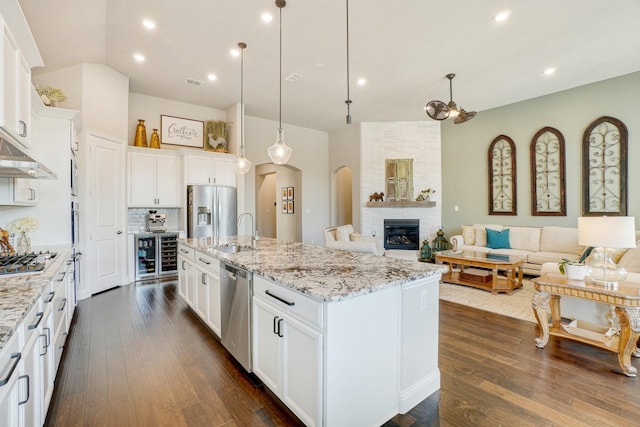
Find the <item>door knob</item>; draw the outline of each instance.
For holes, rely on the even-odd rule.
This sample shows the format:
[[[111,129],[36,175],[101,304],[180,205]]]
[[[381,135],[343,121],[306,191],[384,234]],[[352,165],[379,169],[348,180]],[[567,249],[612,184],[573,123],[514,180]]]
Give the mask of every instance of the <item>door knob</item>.
[[[120,231],[119,229],[116,233],[117,235],[121,235],[122,233],[121,229]]]

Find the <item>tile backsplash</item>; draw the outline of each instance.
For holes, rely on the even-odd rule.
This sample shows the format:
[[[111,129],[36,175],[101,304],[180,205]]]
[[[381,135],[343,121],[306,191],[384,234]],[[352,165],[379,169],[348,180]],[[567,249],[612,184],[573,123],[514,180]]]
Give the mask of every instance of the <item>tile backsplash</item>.
[[[156,213],[166,214],[166,220],[165,224],[168,231],[178,231],[183,229],[180,223],[180,208],[128,208],[128,232],[135,232],[146,231],[145,226],[145,219],[150,209],[158,212]]]

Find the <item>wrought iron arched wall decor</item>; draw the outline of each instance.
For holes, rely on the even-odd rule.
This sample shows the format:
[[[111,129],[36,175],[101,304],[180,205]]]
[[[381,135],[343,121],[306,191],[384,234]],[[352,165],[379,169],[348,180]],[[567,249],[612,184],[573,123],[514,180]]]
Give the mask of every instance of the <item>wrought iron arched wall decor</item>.
[[[598,216],[602,215],[623,216],[627,215],[627,162],[628,134],[626,126],[619,119],[604,116],[597,119],[588,126],[583,135],[583,165],[582,170],[583,216]]]
[[[566,216],[566,193],[565,170],[565,142],[562,133],[553,127],[544,127],[533,136],[530,146],[531,178],[531,216]]]
[[[500,135],[494,139],[490,145],[488,152],[489,180],[489,215],[517,215],[516,178],[516,148],[512,139],[504,135]]]

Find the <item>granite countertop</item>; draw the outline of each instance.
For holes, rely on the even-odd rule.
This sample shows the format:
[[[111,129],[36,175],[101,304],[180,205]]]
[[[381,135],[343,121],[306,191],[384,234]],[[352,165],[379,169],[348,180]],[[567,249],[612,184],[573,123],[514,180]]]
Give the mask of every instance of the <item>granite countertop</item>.
[[[261,237],[256,243],[256,250],[229,254],[212,249],[217,243],[211,238],[179,239],[180,243],[274,281],[317,300],[332,302],[362,295],[422,278],[440,275],[443,271],[442,266],[414,261],[402,260],[369,254],[338,250],[296,242],[286,242],[274,239]],[[229,243],[250,246],[250,239],[247,235],[220,240],[217,244]]]
[[[50,281],[62,265],[64,264],[71,253],[71,248],[67,246],[49,246],[45,247],[35,247],[34,251],[47,250],[54,251],[58,253],[45,272],[36,274],[17,277],[13,276],[0,276],[0,350],[4,347],[5,343],[9,340],[20,324],[23,319],[45,291]]]

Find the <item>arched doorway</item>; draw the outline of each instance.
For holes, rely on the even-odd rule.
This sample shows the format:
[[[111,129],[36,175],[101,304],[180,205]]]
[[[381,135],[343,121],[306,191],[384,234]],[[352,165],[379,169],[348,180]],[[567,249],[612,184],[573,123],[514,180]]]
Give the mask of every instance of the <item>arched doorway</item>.
[[[302,187],[301,170],[287,165],[262,164],[256,165],[255,186],[256,225],[260,235],[288,241],[302,241]]]
[[[336,225],[353,224],[353,184],[352,169],[346,166],[340,168],[334,173],[333,180],[333,194],[332,225]]]

